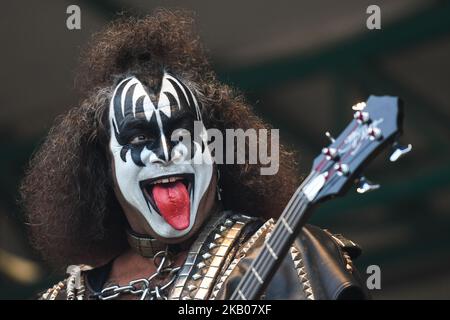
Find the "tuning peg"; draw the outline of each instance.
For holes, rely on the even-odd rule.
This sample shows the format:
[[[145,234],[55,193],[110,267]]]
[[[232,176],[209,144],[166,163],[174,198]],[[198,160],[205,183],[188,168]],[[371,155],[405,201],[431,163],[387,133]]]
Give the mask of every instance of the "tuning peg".
[[[380,188],[380,186],[379,184],[375,184],[368,180],[363,176],[359,179],[359,181],[357,187],[357,192],[361,194],[375,190]]]
[[[331,135],[329,131],[325,132],[326,137],[329,139],[331,143],[334,143],[335,142],[335,138]]]
[[[336,171],[339,176],[345,176],[349,175],[350,171],[348,165],[343,163],[336,163],[334,166],[334,170]]]
[[[366,105],[366,103],[364,102],[360,102],[352,106],[352,109],[355,111],[361,111],[365,109]]]
[[[369,136],[370,140],[378,140],[382,138],[382,134],[380,129],[371,125],[371,126],[368,127],[367,132]]]
[[[322,153],[325,155],[327,160],[336,160],[337,158],[337,149],[335,148],[327,148],[327,147],[322,149]]]
[[[396,161],[408,153],[412,150],[412,146],[413,145],[409,144],[406,146],[401,145],[397,143],[393,145],[393,147],[394,151],[391,154],[389,159],[391,162],[395,162]]]
[[[354,114],[354,119],[355,119],[361,124],[365,124],[369,122],[370,122],[370,117],[368,112],[364,111],[356,111]]]

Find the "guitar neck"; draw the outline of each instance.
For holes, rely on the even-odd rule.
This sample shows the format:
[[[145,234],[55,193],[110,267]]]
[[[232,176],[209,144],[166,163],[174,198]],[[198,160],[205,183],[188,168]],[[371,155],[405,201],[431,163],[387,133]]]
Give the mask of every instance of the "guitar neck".
[[[312,211],[312,205],[333,197],[343,195],[356,179],[359,185],[357,190],[360,194],[380,187],[372,184],[361,175],[362,169],[383,149],[389,144],[396,140],[401,131],[402,115],[402,105],[397,97],[384,96],[380,97],[370,96],[366,103],[360,103],[352,107],[355,111],[353,119],[336,139],[331,138],[331,144],[327,147],[323,148],[321,154],[314,159],[311,173],[296,191],[278,220],[270,234],[266,239],[259,255],[253,261],[231,296],[232,300],[258,299],[272,278],[299,230],[303,227]],[[411,150],[412,146],[402,146],[395,142],[394,151],[388,159],[394,162]]]
[[[266,240],[258,256],[253,261],[230,298],[232,300],[251,300],[258,299],[260,294],[262,293],[272,278],[275,272],[285,256],[299,229],[307,222],[309,203],[308,199],[302,190],[306,181],[310,180],[311,174],[294,194],[275,225],[270,235]]]

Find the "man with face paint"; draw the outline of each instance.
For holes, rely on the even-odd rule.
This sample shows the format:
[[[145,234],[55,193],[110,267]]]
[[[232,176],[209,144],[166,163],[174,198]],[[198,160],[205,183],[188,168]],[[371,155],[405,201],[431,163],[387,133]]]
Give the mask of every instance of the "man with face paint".
[[[115,183],[115,191],[133,230],[162,239],[181,241],[190,237],[204,221],[214,202],[215,188],[213,181],[213,167],[208,147],[203,149],[197,142],[187,145],[179,141],[173,141],[175,134],[181,139],[184,130],[189,137],[194,138],[194,121],[201,121],[201,115],[197,99],[190,89],[182,82],[168,73],[164,72],[159,93],[150,92],[136,77],[129,77],[121,81],[114,91],[109,111],[111,134],[110,146]]]
[[[228,129],[268,128],[235,91],[218,81],[192,28],[193,24],[189,14],[178,11],[158,10],[151,16],[141,19],[127,19],[115,22],[97,36],[83,57],[79,80],[83,98],[80,107],[71,109],[50,132],[46,140],[34,157],[21,187],[21,192],[34,245],[48,261],[67,268],[68,277],[40,295],[41,299],[228,299],[239,280],[257,254],[274,224],[274,219],[280,214],[299,183],[294,156],[284,146],[280,146],[280,170],[273,176],[260,176],[261,164],[214,164],[206,128],[215,128],[222,132]],[[268,299],[333,299],[368,298],[351,260],[360,254],[360,248],[349,239],[309,225],[301,231],[263,295]]]

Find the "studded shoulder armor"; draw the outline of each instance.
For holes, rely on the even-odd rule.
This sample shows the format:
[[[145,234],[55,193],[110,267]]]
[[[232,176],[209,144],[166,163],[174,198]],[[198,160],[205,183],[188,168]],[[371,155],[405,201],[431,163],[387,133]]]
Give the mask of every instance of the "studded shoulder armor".
[[[81,300],[85,299],[85,276],[84,272],[92,269],[92,267],[85,265],[70,265],[67,269],[68,277],[62,281],[59,282],[52,287],[47,290],[39,296],[38,300]]]
[[[312,225],[306,225],[299,234],[293,243],[263,295],[261,299],[298,299],[303,300],[326,299],[368,299],[369,295],[352,262],[352,258],[356,258],[361,252],[360,247],[352,241],[347,239],[341,235],[336,235]],[[274,225],[274,221],[271,219],[261,226],[241,247],[218,283],[220,287],[211,297],[217,299],[229,299],[240,279],[245,273],[258,254]]]

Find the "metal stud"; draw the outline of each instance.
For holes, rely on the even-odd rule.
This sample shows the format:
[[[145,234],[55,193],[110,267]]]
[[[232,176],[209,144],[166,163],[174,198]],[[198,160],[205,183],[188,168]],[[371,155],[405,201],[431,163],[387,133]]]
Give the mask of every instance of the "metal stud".
[[[211,254],[207,252],[208,253],[206,253],[202,255],[203,259],[207,260],[208,259],[212,257],[212,255]]]
[[[198,273],[197,273],[192,276],[193,280],[197,280],[201,278],[203,276]]]
[[[229,219],[226,219],[224,223],[225,226],[227,227],[231,227],[233,225],[233,221]]]
[[[189,291],[193,291],[193,290],[197,289],[197,286],[193,285],[188,285],[187,288]]]

